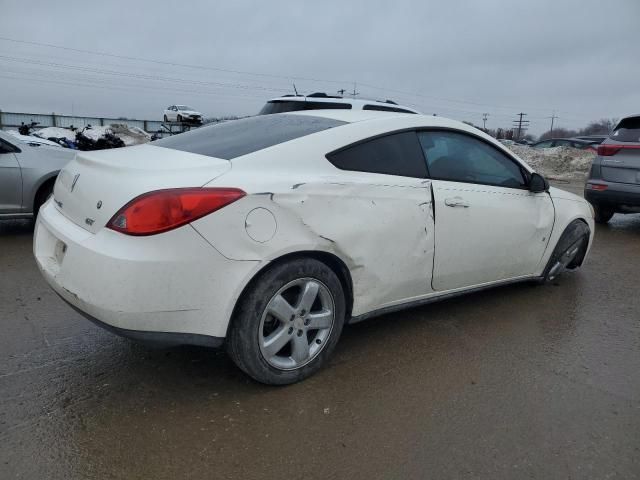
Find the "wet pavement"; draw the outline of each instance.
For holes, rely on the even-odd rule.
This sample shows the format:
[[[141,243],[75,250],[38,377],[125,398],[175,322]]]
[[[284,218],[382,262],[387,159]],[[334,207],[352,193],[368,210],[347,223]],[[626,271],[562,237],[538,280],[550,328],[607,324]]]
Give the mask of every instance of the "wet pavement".
[[[347,328],[329,367],[301,384],[275,389],[254,383],[236,369],[224,353],[193,348],[154,350],[139,346],[93,326],[60,301],[41,278],[31,254],[32,228],[28,222],[0,222],[0,478],[53,479],[97,478],[242,478],[301,478],[399,479],[416,478],[625,478],[640,478],[640,215],[615,216],[609,226],[598,226],[591,256],[585,267],[546,286],[514,285],[374,319]]]

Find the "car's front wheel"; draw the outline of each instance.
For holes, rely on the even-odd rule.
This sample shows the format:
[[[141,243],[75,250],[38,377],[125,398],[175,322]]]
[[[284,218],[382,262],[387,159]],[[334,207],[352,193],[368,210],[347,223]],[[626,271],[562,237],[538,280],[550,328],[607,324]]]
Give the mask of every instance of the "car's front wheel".
[[[327,362],[339,339],[345,319],[345,297],[340,280],[328,266],[316,259],[298,259],[276,265],[265,272],[251,285],[239,301],[227,338],[227,349],[231,357],[238,366],[257,381],[268,384],[281,385],[293,383],[304,379],[315,373]]]
[[[582,262],[587,250],[589,242],[590,232],[589,228],[584,221],[576,220],[569,224],[561,236],[548,262],[541,279],[544,283],[553,281],[558,275],[567,270],[572,270],[578,267]]]

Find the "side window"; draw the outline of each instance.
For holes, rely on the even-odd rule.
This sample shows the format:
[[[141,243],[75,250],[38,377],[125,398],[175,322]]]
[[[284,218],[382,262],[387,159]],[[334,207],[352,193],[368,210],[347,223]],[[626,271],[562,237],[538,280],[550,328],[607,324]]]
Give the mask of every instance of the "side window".
[[[419,142],[415,132],[411,131],[387,135],[369,140],[328,154],[327,159],[339,169],[419,178],[426,178],[427,174],[426,166]]]
[[[499,150],[480,140],[465,134],[447,131],[423,131],[417,133],[427,161],[428,168],[431,178],[445,180],[492,185],[513,188],[524,188],[526,183],[521,167]]]
[[[551,147],[553,142],[550,140],[545,140],[547,141],[540,142],[536,144],[535,145],[536,148],[546,148]]]

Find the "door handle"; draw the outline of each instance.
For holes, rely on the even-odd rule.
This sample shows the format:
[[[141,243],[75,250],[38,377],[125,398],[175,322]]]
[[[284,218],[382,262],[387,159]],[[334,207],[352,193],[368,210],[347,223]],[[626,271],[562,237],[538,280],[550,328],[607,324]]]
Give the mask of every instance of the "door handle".
[[[469,203],[460,197],[451,197],[453,198],[448,198],[444,200],[445,205],[451,207],[460,207],[467,208],[469,207]]]

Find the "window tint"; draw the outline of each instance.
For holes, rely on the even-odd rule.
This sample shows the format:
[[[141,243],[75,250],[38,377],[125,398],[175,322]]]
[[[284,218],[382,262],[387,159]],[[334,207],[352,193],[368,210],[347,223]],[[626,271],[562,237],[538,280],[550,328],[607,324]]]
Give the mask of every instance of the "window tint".
[[[275,145],[341,125],[346,122],[320,117],[284,114],[275,116],[260,116],[231,121],[220,124],[202,127],[192,131],[155,141],[152,145],[220,158],[228,160]]]
[[[306,110],[331,109],[350,109],[353,107],[348,103],[329,102],[305,101],[272,100],[268,102],[258,114],[261,115]]]
[[[424,158],[415,132],[411,131],[388,135],[372,139],[340,150],[327,155],[328,160],[339,169],[393,175],[421,178],[425,178],[427,174]]]
[[[446,131],[426,131],[417,133],[426,158],[430,176],[435,179],[484,184],[515,188],[520,188],[526,186],[524,176],[519,166],[499,150],[477,139],[465,134]]]
[[[547,141],[540,142],[535,144],[534,147],[537,148],[546,148],[551,147],[552,143],[553,143],[552,140],[545,140]]]
[[[611,139],[623,142],[640,142],[640,117],[629,117],[620,121],[610,136]]]
[[[368,104],[363,107],[363,110],[382,111],[392,112],[405,113],[414,114],[416,113],[402,108],[382,105]]]

